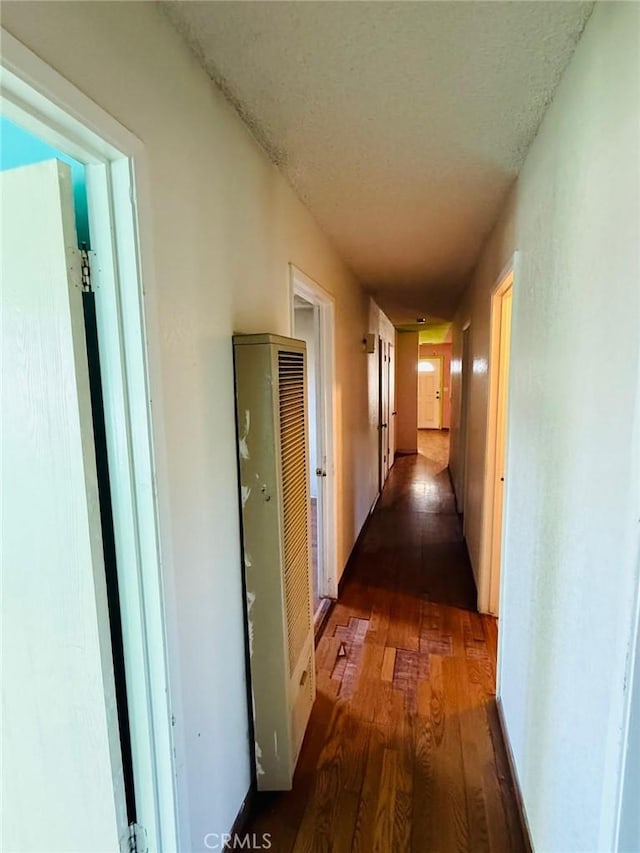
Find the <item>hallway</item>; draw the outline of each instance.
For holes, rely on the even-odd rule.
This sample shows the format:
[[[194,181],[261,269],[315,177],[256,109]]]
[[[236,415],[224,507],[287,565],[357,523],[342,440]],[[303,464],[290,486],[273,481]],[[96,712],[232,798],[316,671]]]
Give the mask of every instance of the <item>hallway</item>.
[[[497,629],[495,620],[475,613],[475,589],[457,515],[447,467],[448,433],[422,431],[418,455],[398,457],[376,509],[353,554],[339,602],[334,607],[317,648],[317,696],[291,792],[258,795],[248,832],[270,832],[274,851],[370,851],[423,853],[457,851],[513,853],[525,849],[494,701]]]

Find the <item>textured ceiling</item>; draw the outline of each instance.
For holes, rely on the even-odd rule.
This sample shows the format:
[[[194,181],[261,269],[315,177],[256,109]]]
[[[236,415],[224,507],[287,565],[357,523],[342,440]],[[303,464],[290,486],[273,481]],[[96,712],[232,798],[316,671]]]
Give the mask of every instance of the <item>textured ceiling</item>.
[[[449,317],[528,148],[591,11],[592,3],[570,2],[264,2],[206,2],[164,2],[163,7],[212,77],[286,176],[341,255],[397,325],[427,314]]]

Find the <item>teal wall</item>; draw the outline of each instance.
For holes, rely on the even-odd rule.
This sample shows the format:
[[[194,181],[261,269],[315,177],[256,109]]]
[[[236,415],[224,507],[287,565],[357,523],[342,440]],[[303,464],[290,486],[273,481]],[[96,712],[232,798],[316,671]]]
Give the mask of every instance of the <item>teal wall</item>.
[[[79,245],[85,243],[90,246],[86,185],[84,165],[48,145],[4,117],[0,117],[0,171],[36,163],[55,158],[71,166],[77,232]]]

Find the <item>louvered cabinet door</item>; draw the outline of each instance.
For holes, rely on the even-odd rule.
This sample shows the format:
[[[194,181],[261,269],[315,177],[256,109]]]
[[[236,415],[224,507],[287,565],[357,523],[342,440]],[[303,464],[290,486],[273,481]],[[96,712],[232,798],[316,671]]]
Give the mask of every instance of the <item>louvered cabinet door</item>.
[[[270,335],[235,336],[234,355],[236,382],[236,402],[243,539],[243,561],[247,608],[247,625],[255,741],[257,787],[261,790],[280,790],[291,788],[294,769],[315,695],[315,683],[310,560],[310,538],[308,444],[306,414],[305,343]]]
[[[310,533],[307,424],[305,415],[306,407],[305,352],[278,349],[278,386],[284,561],[285,612],[287,629],[289,673],[289,702],[291,711],[292,748],[297,758],[315,694],[315,678],[313,662],[313,640],[312,595],[310,579]]]

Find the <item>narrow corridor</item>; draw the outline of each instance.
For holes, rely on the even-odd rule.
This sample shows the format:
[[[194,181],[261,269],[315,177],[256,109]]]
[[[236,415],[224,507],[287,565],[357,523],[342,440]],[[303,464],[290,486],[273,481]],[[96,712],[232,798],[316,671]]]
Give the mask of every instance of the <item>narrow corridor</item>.
[[[369,851],[426,853],[456,851],[513,853],[525,849],[494,700],[497,629],[495,620],[475,613],[475,588],[456,512],[447,466],[448,434],[422,431],[417,455],[397,458],[384,492],[351,560],[339,602],[334,607],[317,648],[317,696],[291,792],[258,795],[249,832],[270,832],[273,851]]]

